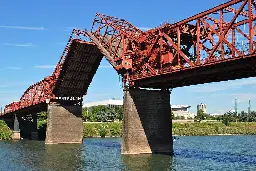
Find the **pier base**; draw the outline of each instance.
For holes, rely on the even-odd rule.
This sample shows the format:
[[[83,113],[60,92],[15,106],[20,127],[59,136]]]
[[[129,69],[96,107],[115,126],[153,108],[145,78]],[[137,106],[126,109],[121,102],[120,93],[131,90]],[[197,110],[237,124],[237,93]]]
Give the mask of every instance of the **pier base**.
[[[78,105],[67,105],[53,104],[49,104],[48,107],[48,118],[47,122],[46,139],[45,143],[48,144],[52,144],[71,143],[82,143],[83,133],[82,111],[82,106]]]
[[[21,136],[20,138],[20,131],[13,131],[12,136],[12,140],[20,140]]]
[[[123,124],[122,147],[122,154],[133,154],[154,153],[158,153],[173,154],[172,126],[171,114],[170,101],[170,92],[167,90],[156,90],[134,89],[125,89],[124,92],[124,113]]]
[[[16,115],[14,115],[13,127],[12,140],[20,140],[21,139],[20,132],[19,123],[18,119]]]

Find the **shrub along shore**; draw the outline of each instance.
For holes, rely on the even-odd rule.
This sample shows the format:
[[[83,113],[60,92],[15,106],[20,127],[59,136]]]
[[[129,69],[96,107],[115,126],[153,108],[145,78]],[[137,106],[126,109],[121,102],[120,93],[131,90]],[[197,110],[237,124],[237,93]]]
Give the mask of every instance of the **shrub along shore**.
[[[0,120],[0,140],[10,140],[12,135],[12,131],[10,129],[3,120]]]
[[[196,136],[219,135],[256,135],[256,122],[233,122],[228,125],[230,126],[226,126],[220,122],[215,123],[207,122],[202,123],[173,123],[172,127],[172,131],[173,135],[182,136]],[[84,122],[84,137],[121,137],[122,133],[122,122]],[[0,120],[0,140],[10,140],[12,132],[4,122]],[[45,125],[46,123],[40,123],[39,130],[40,132],[40,126]],[[45,132],[45,128],[44,130],[43,132]]]
[[[174,135],[183,136],[196,136],[217,135],[256,135],[256,122],[236,122],[238,123],[233,122],[228,126],[226,126],[222,123],[219,122],[215,123],[209,123],[205,122],[207,123],[173,123],[172,128],[172,132]],[[113,122],[93,123],[87,122],[85,123],[84,124],[84,137],[120,137],[122,133],[122,123],[120,122]]]

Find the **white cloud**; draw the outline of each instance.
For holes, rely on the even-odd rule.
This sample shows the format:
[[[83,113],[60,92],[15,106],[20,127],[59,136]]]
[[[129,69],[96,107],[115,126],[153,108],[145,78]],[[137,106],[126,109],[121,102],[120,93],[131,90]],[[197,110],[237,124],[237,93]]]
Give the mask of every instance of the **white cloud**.
[[[8,46],[12,46],[23,47],[28,47],[35,46],[31,43],[19,44],[17,44],[3,43],[2,45]]]
[[[6,69],[15,70],[20,70],[21,68],[22,67],[18,67],[10,66],[11,67],[6,67]]]
[[[20,67],[10,66],[8,67],[0,68],[0,70],[20,70],[22,68]]]
[[[256,78],[247,78],[247,79],[227,81],[223,82],[215,83],[197,85],[192,87],[188,87],[194,92],[197,92],[208,93],[221,91],[229,89],[235,89],[240,88],[244,86],[252,85],[256,85]]]
[[[14,29],[18,29],[31,30],[36,30],[40,31],[49,30],[43,27],[34,27],[20,26],[12,26],[4,25],[0,25],[0,28]]]
[[[51,69],[56,67],[56,65],[40,65],[38,66],[33,66],[34,68],[45,69]]]

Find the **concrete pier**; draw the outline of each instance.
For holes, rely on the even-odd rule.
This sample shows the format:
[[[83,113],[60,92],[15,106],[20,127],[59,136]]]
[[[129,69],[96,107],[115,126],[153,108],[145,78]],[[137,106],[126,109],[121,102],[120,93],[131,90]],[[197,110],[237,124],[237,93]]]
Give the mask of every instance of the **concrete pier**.
[[[19,122],[20,134],[21,137],[25,139],[38,140],[37,125],[37,113],[33,113],[35,114],[29,114],[22,116],[17,117]]]
[[[49,104],[48,107],[48,117],[47,122],[46,139],[45,143],[48,144],[52,144],[71,143],[82,143],[83,133],[82,111],[82,106],[78,105],[67,105],[53,104]]]
[[[32,115],[32,120],[33,120],[32,124],[31,135],[31,139],[34,140],[38,140],[38,136],[37,125],[37,114],[33,114],[35,115]]]
[[[20,132],[19,123],[18,119],[16,115],[14,115],[13,131],[12,135],[12,139],[15,140],[20,140],[21,136],[20,138]]]
[[[160,153],[173,154],[172,126],[171,116],[170,99],[170,92],[167,90],[156,90],[134,89],[124,89],[124,113],[123,124],[122,147],[122,154],[132,154],[155,153]]]

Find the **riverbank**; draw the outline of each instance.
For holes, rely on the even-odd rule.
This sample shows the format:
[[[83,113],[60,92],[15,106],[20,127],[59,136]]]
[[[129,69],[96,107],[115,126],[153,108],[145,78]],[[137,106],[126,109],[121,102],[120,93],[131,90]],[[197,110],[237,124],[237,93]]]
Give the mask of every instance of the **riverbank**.
[[[244,123],[245,122],[231,123],[230,126],[226,126],[222,123],[210,123],[206,122],[204,123],[173,123],[172,128],[172,132],[174,135],[183,136],[196,136],[217,135],[256,135],[256,122]],[[122,124],[121,122],[103,123],[93,123],[87,122],[85,123],[84,124],[84,137],[120,137],[122,134]]]
[[[122,134],[122,122],[84,122],[84,137],[120,137]]]
[[[218,135],[256,135],[256,122],[252,122],[244,123],[246,122],[231,123],[229,127],[220,122],[214,123],[216,122],[206,122],[202,123],[172,123],[172,134],[179,136],[195,136]],[[84,122],[84,137],[121,137],[122,133],[122,122]],[[10,140],[11,138],[12,132],[4,122],[0,120],[0,140]],[[46,127],[46,122],[40,123],[38,127],[38,131],[41,136],[42,133],[42,138],[39,139],[44,139],[45,135]]]
[[[173,123],[173,125],[172,130],[173,134],[183,136],[195,136],[214,135],[256,135],[256,122],[246,122],[248,123],[242,122],[236,122],[238,123],[233,122],[228,126],[226,126],[222,123],[210,123],[207,122],[203,123]]]

